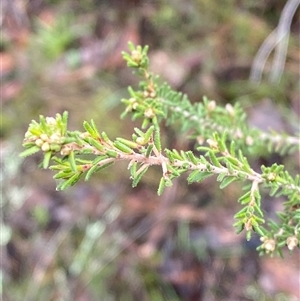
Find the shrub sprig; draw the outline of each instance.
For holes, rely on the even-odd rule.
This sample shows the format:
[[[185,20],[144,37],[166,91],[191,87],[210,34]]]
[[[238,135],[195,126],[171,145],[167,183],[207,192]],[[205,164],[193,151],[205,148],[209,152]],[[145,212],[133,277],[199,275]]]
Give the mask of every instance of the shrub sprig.
[[[149,71],[148,47],[135,46],[129,42],[130,53],[122,52],[127,64],[141,79],[138,89],[128,88],[130,97],[122,100],[126,107],[121,117],[131,114],[133,119],[142,119],[141,128],[135,128],[131,140],[120,137],[113,140],[104,132],[100,133],[94,121],[83,121],[84,132],[67,130],[68,113],[57,114],[56,118],[40,116],[39,122],[33,120],[30,124],[22,145],[27,149],[20,155],[24,157],[40,151],[44,154],[42,166],[56,172],[53,178],[59,180],[57,190],[62,190],[74,185],[82,176],[87,182],[93,174],[102,170],[119,161],[127,161],[133,188],[137,185],[151,166],[158,164],[161,168],[161,178],[158,185],[158,195],[162,194],[165,188],[172,185],[172,180],[188,172],[187,183],[200,182],[214,174],[222,189],[234,182],[243,182],[245,193],[238,200],[241,206],[240,211],[236,213],[234,226],[238,234],[245,230],[248,241],[253,231],[260,235],[262,243],[258,248],[259,254],[281,254],[284,247],[293,250],[299,246],[300,218],[300,175],[294,177],[281,165],[274,164],[269,167],[261,166],[261,172],[254,171],[244,154],[249,155],[267,144],[269,151],[275,151],[281,154],[293,152],[299,149],[300,139],[286,134],[262,132],[247,125],[245,112],[239,104],[222,106],[217,105],[215,101],[204,98],[202,103],[191,104],[186,95],[171,89],[169,85],[161,82],[159,77]],[[180,126],[181,130],[191,133],[198,145],[197,150],[201,155],[194,152],[162,148],[160,126],[164,119],[169,126]],[[261,203],[261,189],[267,189],[272,197],[285,196],[283,211],[278,213],[278,221],[266,220]]]

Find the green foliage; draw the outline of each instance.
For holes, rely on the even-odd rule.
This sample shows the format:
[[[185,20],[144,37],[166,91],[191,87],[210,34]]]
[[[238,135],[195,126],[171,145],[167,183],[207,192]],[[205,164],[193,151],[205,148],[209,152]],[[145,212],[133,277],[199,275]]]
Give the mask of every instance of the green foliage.
[[[37,31],[33,41],[41,51],[45,57],[49,60],[53,60],[55,59],[70,47],[71,43],[78,37],[83,34],[82,28],[75,28],[72,23],[74,23],[71,16],[64,15],[55,20],[54,20],[52,24],[47,24],[40,20],[37,21]]]
[[[130,97],[121,101],[126,105],[122,116],[131,115],[133,119],[141,119],[141,128],[135,128],[131,140],[120,137],[113,140],[109,138],[105,132],[100,133],[94,121],[84,121],[83,126],[86,132],[67,131],[67,113],[57,114],[55,118],[40,116],[40,122],[32,121],[26,134],[23,145],[26,149],[20,156],[26,157],[40,150],[44,153],[43,168],[49,168],[57,173],[53,177],[59,181],[57,189],[62,190],[72,186],[83,176],[87,182],[94,172],[98,172],[119,161],[127,161],[133,187],[137,186],[149,168],[154,165],[160,166],[162,174],[158,187],[158,195],[162,194],[165,188],[172,185],[172,180],[188,172],[187,183],[200,182],[215,174],[222,190],[233,182],[243,182],[245,192],[238,200],[242,208],[234,215],[237,234],[245,230],[247,239],[250,239],[253,231],[260,235],[262,244],[258,249],[260,253],[280,254],[285,246],[290,250],[299,247],[300,217],[300,175],[293,177],[283,166],[275,164],[269,167],[261,166],[261,172],[254,171],[245,155],[250,156],[267,145],[269,150],[281,154],[290,153],[299,149],[300,142],[299,137],[293,137],[283,133],[267,133],[251,128],[247,125],[245,112],[239,104],[232,105],[228,104],[224,107],[218,106],[215,101],[204,98],[202,103],[191,104],[186,95],[175,91],[166,83],[161,83],[159,77],[149,71],[148,47],[135,46],[129,42],[130,53],[122,52],[127,64],[141,79],[138,89],[128,88]],[[197,151],[202,154],[197,155],[191,151],[162,148],[160,127],[163,121],[169,126],[179,126],[182,131],[192,133],[191,137],[197,141]],[[268,190],[271,196],[285,196],[283,212],[278,213],[278,222],[266,219],[261,206],[261,192],[263,188]]]

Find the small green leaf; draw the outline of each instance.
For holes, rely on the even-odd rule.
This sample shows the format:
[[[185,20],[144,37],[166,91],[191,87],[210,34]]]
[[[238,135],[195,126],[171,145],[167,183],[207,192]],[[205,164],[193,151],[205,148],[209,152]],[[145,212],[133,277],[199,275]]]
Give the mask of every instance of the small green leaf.
[[[82,175],[81,171],[80,173],[76,173],[71,177],[67,180],[62,182],[58,185],[56,189],[59,190],[64,190],[69,187],[74,185],[80,178]]]
[[[198,161],[192,152],[193,151],[190,151],[186,152],[186,153],[190,161],[195,165],[199,164],[198,163]]]
[[[240,204],[245,204],[249,202],[250,200],[251,191],[246,192],[243,196],[241,196],[238,200],[238,202],[242,203]]]
[[[259,205],[255,203],[254,206],[255,209],[258,214],[262,217],[264,216],[262,211]]]
[[[189,184],[195,182],[200,182],[209,177],[213,175],[211,172],[208,172],[196,170],[194,171],[189,175],[188,179],[187,179]]]
[[[40,122],[41,128],[44,133],[47,133],[48,127],[44,116],[42,115],[40,115]]]
[[[61,135],[64,136],[66,135],[67,126],[68,118],[68,112],[66,111],[64,111],[62,117],[60,114],[56,114],[56,117],[57,125],[59,128],[61,132]]]
[[[222,189],[229,185],[231,183],[237,180],[237,178],[235,177],[231,177],[229,176],[225,178],[224,179],[221,183],[220,185],[220,189]]]
[[[52,177],[55,179],[67,179],[71,177],[74,173],[72,171],[68,171],[65,170],[61,171],[57,173]]]
[[[134,130],[140,137],[144,138],[145,134],[144,132],[139,129],[140,128],[135,127]]]
[[[137,166],[137,162],[133,162],[131,166],[130,165],[130,169],[131,177],[134,178],[136,177]]]
[[[140,181],[145,173],[147,172],[148,168],[149,167],[147,167],[143,168],[140,172],[139,169],[136,173],[135,177],[133,178],[132,187],[136,187],[137,185]]]
[[[118,157],[118,153],[116,151],[108,149],[106,152],[106,155],[112,158],[117,158]]]
[[[137,97],[136,93],[130,85],[128,88],[128,91],[130,95],[132,98],[136,98]]]
[[[116,138],[116,140],[121,142],[121,143],[126,145],[127,147],[132,148],[138,148],[139,146],[138,144],[132,141],[122,138]]]
[[[222,182],[224,178],[224,176],[225,178],[227,174],[225,173],[227,172],[222,172],[224,173],[220,173],[217,178],[218,183],[219,182]]]
[[[247,159],[245,158],[247,157],[244,157],[241,150],[239,148],[238,152],[238,156],[240,161],[241,161],[243,165],[242,169],[243,167],[243,170],[247,172],[248,173],[252,173],[252,171],[249,164]]]
[[[235,142],[233,141],[231,141],[230,148],[230,153],[232,157],[235,157]]]
[[[240,164],[239,160],[235,158],[230,157],[226,157],[226,161],[227,160],[232,164],[235,166],[239,166]]]
[[[87,172],[85,176],[85,181],[88,181],[93,173],[95,173],[98,167],[98,165],[93,165]]]
[[[181,161],[183,159],[175,148],[174,150],[173,148],[172,152],[173,158]]]
[[[161,152],[161,145],[160,134],[160,130],[156,116],[153,119],[153,123],[155,127],[154,138],[154,144],[158,151]]]
[[[265,221],[264,219],[257,216],[258,215],[253,215],[253,219],[257,222],[262,223],[262,224],[266,222]],[[262,213],[261,216],[263,216]]]
[[[171,172],[172,177],[179,177],[180,175],[180,173],[177,168],[172,166],[171,164],[167,164],[167,168],[169,172]]]
[[[159,196],[162,195],[163,192],[166,186],[166,182],[164,177],[162,177],[159,184],[158,190],[157,192]]]
[[[184,161],[189,161],[189,159],[186,153],[182,150],[181,149],[180,154]]]
[[[248,207],[244,207],[244,208],[239,211],[239,212],[234,215],[234,219],[239,219],[244,218],[246,213],[248,209]]]
[[[145,118],[142,123],[141,129],[142,128],[143,129],[147,128],[150,122],[151,121],[147,118]]]
[[[222,152],[226,151],[226,147],[225,142],[226,136],[222,135],[222,139],[216,131],[213,135],[214,139],[217,143],[220,150]]]
[[[91,125],[86,121],[84,121],[83,124],[83,126],[88,133],[94,138],[98,138],[99,136],[98,132],[94,130],[93,126]]]
[[[236,234],[240,234],[244,229],[244,223],[240,223],[236,225],[235,226],[236,230]]]
[[[68,112],[66,111],[64,111],[62,117],[62,122],[66,125],[67,125],[68,119]]]
[[[100,135],[98,131],[97,127],[93,119],[91,119],[90,123],[95,134],[97,138],[101,136]]]
[[[148,51],[149,47],[148,45],[145,45],[142,51],[142,53],[145,57],[146,56]]]
[[[153,144],[149,144],[146,150],[145,156],[148,158],[148,156],[149,158],[151,154],[154,146]]]
[[[104,151],[104,146],[99,142],[93,138],[89,137],[87,138],[84,139],[84,140],[101,152]]]
[[[256,204],[259,206],[261,206],[261,197],[259,189],[258,189],[254,191],[254,196],[256,200]]]
[[[211,160],[211,161],[214,165],[214,166],[218,167],[222,167],[222,166],[215,155],[216,154],[212,151],[209,152],[209,156]]]
[[[130,40],[128,43],[128,46],[130,50],[131,51],[135,50],[135,46]]]
[[[133,152],[133,150],[131,148],[124,144],[120,141],[118,141],[118,140],[113,143],[113,144],[116,148],[124,153],[128,154],[132,154]]]
[[[107,143],[111,143],[111,141],[105,132],[102,132],[101,134],[101,138]]]
[[[43,167],[45,169],[47,169],[49,165],[50,160],[52,155],[52,153],[53,152],[49,151],[45,153],[44,152]]]
[[[226,166],[228,170],[229,174],[233,174],[234,173],[234,169],[231,163],[227,161],[226,164]]]
[[[273,187],[272,185],[269,195],[270,193],[270,196],[274,196],[278,191],[279,190],[279,186],[275,185],[277,184],[275,182]]]
[[[33,147],[31,146],[35,146],[37,145],[33,142],[24,142],[22,145],[23,147],[27,149],[28,148]]]
[[[101,161],[108,158],[108,156],[104,155],[100,155],[98,156],[92,161],[92,165],[96,165],[97,164]]]
[[[102,170],[107,168],[115,163],[114,161],[110,161],[110,162],[100,165],[100,167],[98,164],[96,171],[95,170],[96,173],[101,171]]]
[[[24,150],[26,151],[21,152],[19,156],[22,157],[26,157],[34,154],[40,151],[40,147],[36,146],[32,146],[31,148]]]
[[[199,146],[198,145],[197,150],[203,152],[207,152],[211,151],[211,148],[204,146]]]
[[[75,158],[74,151],[71,151],[69,155],[68,156],[68,160],[73,171],[74,172],[78,171],[77,170],[77,168]]]
[[[167,187],[171,187],[173,184],[172,180],[169,178],[165,178],[165,186]]]
[[[155,127],[152,125],[146,132],[144,135],[144,139],[147,141],[149,141],[150,138],[154,131]]]
[[[92,164],[92,161],[91,160],[87,160],[80,158],[76,158],[76,163],[79,164],[77,163],[82,164]],[[78,167],[77,165],[77,169],[78,171]],[[81,166],[80,164],[79,166]]]

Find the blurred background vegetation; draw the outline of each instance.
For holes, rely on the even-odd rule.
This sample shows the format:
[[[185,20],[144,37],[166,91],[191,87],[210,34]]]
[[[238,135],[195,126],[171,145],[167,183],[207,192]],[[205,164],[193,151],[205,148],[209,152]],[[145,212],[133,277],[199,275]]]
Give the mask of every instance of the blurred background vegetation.
[[[131,135],[134,123],[127,119],[120,121],[119,116],[123,108],[120,99],[127,96],[127,86],[138,83],[122,60],[121,51],[127,50],[127,41],[150,45],[151,69],[177,89],[187,93],[193,102],[201,101],[204,94],[222,104],[239,101],[248,112],[250,123],[265,130],[272,128],[278,131],[292,132],[298,129],[300,111],[299,88],[299,7],[293,15],[283,75],[276,83],[271,81],[273,52],[268,59],[260,81],[249,80],[254,59],[262,44],[279,23],[286,1],[266,0],[185,0],[161,1],[133,0],[64,0],[4,0],[2,5],[0,58],[1,62],[1,188],[1,293],[4,300],[28,301],[43,300],[60,301],[169,300],[198,301],[299,300],[299,253],[285,254],[285,258],[258,258],[255,248],[261,243],[255,238],[246,243],[243,234],[235,235],[232,225],[240,189],[236,184],[221,192],[212,180],[187,186],[184,179],[179,180],[161,199],[156,196],[157,174],[155,168],[136,189],[132,189],[125,166],[116,166],[96,176],[88,183],[82,182],[65,192],[56,192],[51,172],[38,169],[39,155],[24,160],[19,158],[23,136],[31,119],[37,119],[40,114],[48,116],[68,110],[70,114],[70,129],[82,129],[82,120],[93,118],[98,126],[112,137]],[[298,154],[282,157],[263,154],[251,162],[256,169],[262,164],[283,163],[294,173],[299,172]],[[170,128],[164,128],[165,142],[167,147],[188,148],[190,142]],[[280,208],[281,200],[264,196],[264,209],[271,218]]]

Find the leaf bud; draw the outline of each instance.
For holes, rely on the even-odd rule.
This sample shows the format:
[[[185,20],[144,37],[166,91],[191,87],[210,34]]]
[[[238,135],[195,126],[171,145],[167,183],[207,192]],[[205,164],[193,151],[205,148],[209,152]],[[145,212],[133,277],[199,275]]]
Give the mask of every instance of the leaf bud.
[[[81,132],[79,136],[81,136],[79,137],[83,139],[91,136],[90,133],[86,132],[83,132],[82,134]]]
[[[131,104],[136,103],[136,99],[132,97],[132,98],[129,99],[129,101]]]
[[[214,111],[214,110],[216,106],[216,102],[213,100],[209,102],[207,106],[207,110],[210,112]]]
[[[152,98],[154,98],[156,96],[156,92],[155,91],[151,91],[153,92],[150,92],[149,96]]]
[[[30,131],[27,131],[25,134],[25,138],[28,138],[33,136]]]
[[[42,151],[46,152],[50,150],[50,146],[48,142],[44,142],[42,146],[41,147]]]
[[[155,115],[154,110],[151,108],[147,108],[144,113],[144,115],[145,117],[150,119],[154,117]]]
[[[248,231],[252,230],[253,225],[252,224],[252,219],[251,218],[249,219],[248,220],[244,225],[247,232]]]
[[[275,249],[276,243],[274,239],[266,239],[263,244],[262,247],[268,252],[273,252]]]
[[[69,155],[72,150],[70,146],[66,145],[62,146],[62,147],[60,152],[62,156],[65,156]]]
[[[138,137],[135,142],[140,145],[145,145],[147,143],[143,137]]]
[[[139,64],[142,58],[142,54],[141,52],[137,50],[133,50],[131,53],[131,57],[134,62]]]
[[[232,105],[228,103],[229,104],[226,104],[225,108],[230,115],[233,116],[235,115],[235,113],[234,109]]]
[[[244,135],[243,134],[243,133],[240,128],[238,128],[235,133],[235,137],[238,139],[242,139]]]
[[[198,144],[201,145],[204,143],[204,137],[200,135],[198,135],[196,139],[197,139]]]
[[[45,142],[41,139],[37,139],[35,142],[35,144],[39,147],[41,147],[44,143]]]
[[[47,134],[44,133],[40,135],[40,139],[44,140],[42,141],[47,141],[49,138]]]
[[[299,241],[298,240],[296,236],[290,236],[292,237],[288,237],[286,241],[288,249],[292,251],[298,244]]]
[[[53,117],[46,117],[46,123],[49,125],[56,125],[56,119]]]
[[[253,145],[254,141],[254,140],[251,136],[247,136],[246,139],[246,144],[250,146]]]
[[[207,139],[207,142],[210,147],[214,149],[218,149],[218,145],[217,141],[216,141],[212,139]]]
[[[277,174],[273,172],[269,174],[268,173],[267,179],[272,182],[275,181],[277,175],[275,175]]]
[[[57,144],[51,144],[50,146],[50,150],[53,151],[57,152],[60,151],[61,147],[61,145]]]
[[[61,141],[61,135],[56,133],[55,133],[51,135],[50,138],[51,142],[54,143],[60,143]]]

